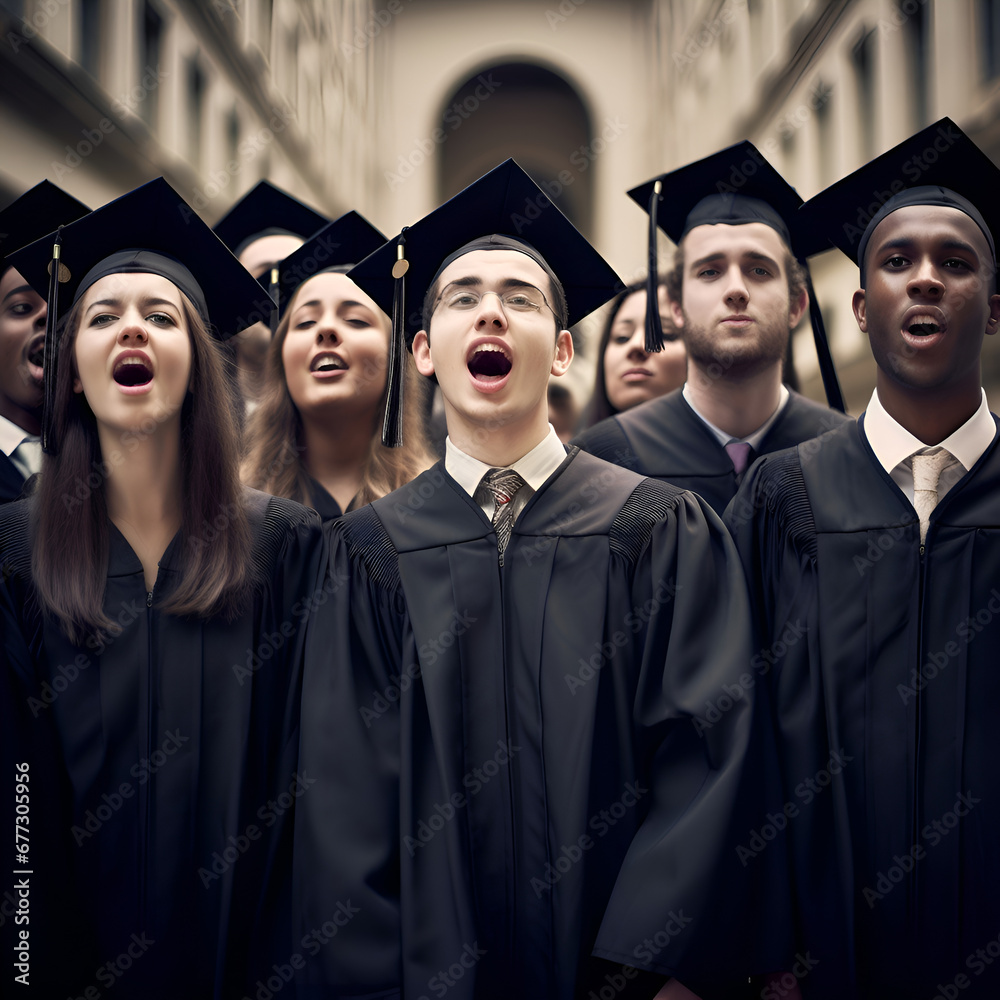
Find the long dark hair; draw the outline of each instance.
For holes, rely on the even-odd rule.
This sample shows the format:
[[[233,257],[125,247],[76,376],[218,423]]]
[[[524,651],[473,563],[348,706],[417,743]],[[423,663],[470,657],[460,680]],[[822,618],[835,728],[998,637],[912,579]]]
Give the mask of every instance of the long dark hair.
[[[265,360],[265,385],[260,404],[249,419],[243,477],[247,484],[263,491],[313,506],[309,475],[304,461],[305,439],[301,416],[289,392],[282,357],[294,304],[293,298],[278,326]],[[409,482],[435,463],[428,446],[424,421],[426,384],[416,371],[412,357],[404,358],[405,402],[403,421],[403,447],[392,448],[381,443],[381,415],[385,409],[386,389],[384,385],[373,423],[371,441],[363,469],[361,486],[352,506],[357,507],[378,499]],[[365,373],[368,377],[386,380],[386,366]],[[389,335],[389,318],[381,314],[387,339]]]
[[[582,415],[579,428],[582,431],[607,418],[616,415],[619,411],[608,398],[605,371],[604,358],[616,317],[625,301],[633,294],[648,290],[644,279],[629,285],[614,298],[598,344],[595,382],[592,396]],[[666,287],[666,278],[661,276],[658,287]],[[670,331],[664,323],[664,335],[669,337]]]
[[[109,559],[109,536],[105,481],[112,468],[128,461],[128,452],[156,427],[122,434],[122,450],[102,456],[95,417],[83,394],[72,391],[76,370],[73,347],[82,316],[82,299],[63,319],[58,337],[59,366],[56,380],[53,431],[59,454],[44,457],[34,511],[32,561],[33,579],[43,607],[58,619],[70,640],[78,644],[94,633],[118,634],[120,627],[105,615],[102,605]],[[163,608],[174,615],[194,617],[233,616],[241,610],[252,582],[251,552],[252,538],[238,468],[238,438],[220,348],[193,307],[183,294],[180,299],[192,346],[192,377],[180,416],[181,449],[183,569],[179,583]]]

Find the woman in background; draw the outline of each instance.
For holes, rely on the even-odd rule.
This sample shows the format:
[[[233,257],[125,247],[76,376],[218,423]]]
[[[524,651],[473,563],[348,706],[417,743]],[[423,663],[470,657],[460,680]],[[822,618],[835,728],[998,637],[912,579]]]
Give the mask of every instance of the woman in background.
[[[391,325],[388,316],[343,272],[383,244],[384,237],[353,211],[329,225],[279,266],[283,314],[267,355],[262,403],[250,421],[243,479],[253,487],[312,506],[325,522],[393,491],[432,465],[423,425],[422,383],[408,353],[405,359],[404,447],[390,448],[381,443],[381,422],[385,407],[387,358]]]
[[[661,282],[658,288],[661,321],[665,348],[659,353],[646,352],[645,345],[646,281],[631,284],[615,298],[598,346],[598,359],[594,391],[579,427],[581,431],[600,421],[648,400],[664,395],[683,385],[686,378],[686,351],[683,342],[670,317],[665,285]]]

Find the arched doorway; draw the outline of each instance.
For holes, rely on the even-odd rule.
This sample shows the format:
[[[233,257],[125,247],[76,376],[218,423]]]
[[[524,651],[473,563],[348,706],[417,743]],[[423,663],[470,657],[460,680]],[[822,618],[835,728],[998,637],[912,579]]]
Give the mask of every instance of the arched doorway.
[[[440,201],[447,199],[508,157],[513,157],[526,172],[549,193],[553,201],[584,234],[590,236],[593,213],[592,157],[588,156],[592,137],[591,117],[576,89],[562,76],[538,64],[509,62],[486,67],[460,84],[444,103],[440,118],[441,139],[438,180]]]

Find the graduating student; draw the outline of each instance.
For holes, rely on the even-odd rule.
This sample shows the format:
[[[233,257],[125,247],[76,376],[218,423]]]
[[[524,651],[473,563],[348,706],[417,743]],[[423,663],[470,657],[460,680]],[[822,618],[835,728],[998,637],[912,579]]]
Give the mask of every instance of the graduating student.
[[[852,308],[878,362],[877,386],[864,416],[797,448],[760,459],[725,514],[750,578],[765,649],[770,651],[786,797],[803,808],[789,824],[799,908],[799,945],[817,963],[801,985],[805,997],[996,997],[1000,946],[1000,860],[996,850],[1000,795],[996,775],[1000,689],[996,650],[1000,634],[1000,448],[981,382],[982,338],[996,333],[1000,310],[995,274],[999,171],[954,123],[944,118],[826,190],[802,208],[807,220],[861,266]]]
[[[299,646],[323,553],[319,519],[301,506],[240,487],[234,422],[226,401],[222,360],[212,330],[234,329],[267,299],[262,289],[163,180],[150,182],[61,230],[59,260],[52,261],[54,236],[15,253],[11,263],[39,290],[50,290],[43,470],[35,494],[0,510],[0,627],[5,771],[26,775],[30,848],[22,859],[30,895],[29,983],[43,996],[114,994],[142,998],[237,995],[248,963],[267,949],[265,879],[280,859],[281,818],[302,787],[295,768]],[[4,948],[13,952],[14,922],[6,921]]]
[[[278,266],[281,320],[268,352],[262,401],[248,423],[244,480],[254,487],[307,504],[317,510],[324,521],[341,516],[343,510],[360,506],[401,486],[434,463],[425,444],[420,380],[410,360],[406,365],[408,388],[405,419],[405,448],[388,448],[381,443],[381,425],[386,401],[390,319],[369,296],[348,277],[345,271],[385,243],[385,237],[353,211],[324,228]]]
[[[846,419],[842,414],[809,401],[781,383],[790,333],[808,307],[808,274],[796,258],[796,211],[802,200],[749,142],[743,142],[635,188],[629,195],[651,213],[650,254],[654,274],[657,224],[677,245],[674,268],[667,280],[673,318],[682,335],[688,354],[688,379],[683,388],[598,424],[574,440],[584,450],[640,473],[695,491],[720,515],[733,496],[744,473],[756,456],[791,446],[833,428]],[[818,308],[813,308],[811,318],[829,400],[843,410]],[[647,308],[648,349],[655,351],[660,344],[658,311]]]
[[[231,208],[214,227],[215,233],[231,250],[247,270],[267,288],[277,309],[281,296],[276,270],[281,261],[297,250],[305,241],[328,223],[329,219],[268,181],[262,180]],[[238,387],[248,413],[252,412],[258,404],[262,388],[266,355],[277,321],[272,309],[232,339],[231,345],[234,349],[238,375]]]
[[[670,317],[665,282],[656,284],[661,327],[666,326],[663,349],[658,352],[647,351],[645,345],[645,321],[648,292],[647,281],[629,285],[613,302],[598,345],[598,360],[594,391],[583,418],[582,430],[592,426],[600,421],[681,387],[684,383],[686,374],[686,351],[683,342]]]
[[[0,504],[18,498],[27,478],[39,471],[42,456],[39,440],[42,402],[42,372],[46,303],[17,270],[3,261],[6,256],[52,231],[87,214],[88,208],[49,181],[42,181],[0,212]]]
[[[750,918],[755,889],[744,876],[764,879],[767,863],[750,871],[736,857],[735,839],[768,801],[762,748],[750,743],[753,696],[726,698],[714,725],[698,727],[696,717],[748,668],[749,628],[742,575],[720,521],[696,497],[563,447],[546,421],[546,383],[573,359],[569,326],[615,293],[616,275],[522,170],[509,159],[361,263],[350,275],[397,319],[396,361],[401,360],[404,325],[419,370],[440,384],[448,417],[447,457],[407,486],[333,523],[333,577],[350,597],[352,622],[344,622],[346,598],[318,622],[303,687],[301,763],[317,781],[296,815],[296,942],[313,942],[300,977],[301,996],[373,995],[568,998],[599,991],[650,997],[669,975],[698,986],[777,966],[766,949],[782,935],[778,924]],[[386,435],[398,441],[399,410],[389,410]]]

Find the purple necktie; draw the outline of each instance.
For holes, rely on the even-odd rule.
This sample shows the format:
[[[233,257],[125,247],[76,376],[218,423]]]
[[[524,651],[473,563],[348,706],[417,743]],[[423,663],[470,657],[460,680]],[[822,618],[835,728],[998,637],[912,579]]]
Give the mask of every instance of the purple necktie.
[[[740,480],[749,463],[752,449],[750,444],[746,442],[734,442],[727,443],[724,447],[732,462],[737,479]]]

